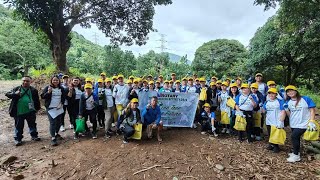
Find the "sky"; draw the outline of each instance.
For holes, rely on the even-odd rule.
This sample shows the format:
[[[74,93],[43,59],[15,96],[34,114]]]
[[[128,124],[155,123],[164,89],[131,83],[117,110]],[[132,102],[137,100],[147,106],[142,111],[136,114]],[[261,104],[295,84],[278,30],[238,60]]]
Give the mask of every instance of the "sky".
[[[131,50],[135,55],[144,54],[151,50],[155,50],[156,52],[160,52],[160,34],[164,34],[166,42],[165,44],[167,52],[173,53],[182,56],[187,55],[189,60],[193,60],[196,49],[204,43],[212,40],[221,38],[232,39],[236,39],[246,46],[248,46],[250,40],[258,28],[264,25],[268,18],[275,14],[277,10],[273,9],[264,12],[264,6],[254,6],[253,4],[254,0],[183,0],[173,0],[173,4],[166,6],[157,6],[154,18],[154,26],[159,32],[149,34],[149,39],[146,45],[142,46],[132,45],[134,46],[121,46],[122,49],[127,50]],[[81,34],[87,39],[93,42],[96,42],[101,45],[105,45],[109,43],[109,41],[102,32],[100,32],[96,26],[93,26],[89,29],[84,29],[77,25],[74,30]]]

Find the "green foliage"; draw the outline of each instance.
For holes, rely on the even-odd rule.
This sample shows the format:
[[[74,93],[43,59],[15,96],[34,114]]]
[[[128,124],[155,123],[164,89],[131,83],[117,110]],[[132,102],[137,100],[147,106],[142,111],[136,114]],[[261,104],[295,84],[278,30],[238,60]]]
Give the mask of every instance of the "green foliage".
[[[196,50],[194,62],[193,60],[192,65],[192,69],[196,72],[201,76],[206,75],[217,75],[221,77],[224,75],[231,76],[236,76],[240,75],[238,69],[238,65],[243,63],[247,58],[247,51],[243,45],[239,41],[235,40],[222,39],[218,39],[205,43]]]
[[[306,87],[302,88],[299,88],[299,91],[301,95],[309,96],[316,104],[317,108],[320,109],[320,95],[319,93],[315,93],[315,92],[311,90],[306,88]]]

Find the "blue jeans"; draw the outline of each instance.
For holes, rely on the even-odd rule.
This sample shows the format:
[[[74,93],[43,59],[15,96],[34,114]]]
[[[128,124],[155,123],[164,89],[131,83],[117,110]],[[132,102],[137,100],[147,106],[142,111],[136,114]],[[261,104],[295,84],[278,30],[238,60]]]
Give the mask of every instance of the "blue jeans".
[[[29,132],[32,138],[37,138],[38,136],[38,134],[36,125],[36,113],[34,112],[30,112],[30,113],[14,117],[15,123],[15,134],[14,139],[18,141],[21,141],[23,137],[24,121],[25,120],[26,120],[29,128]]]
[[[292,132],[291,137],[293,148],[293,153],[296,155],[298,155],[300,151],[300,139],[302,135],[303,135],[306,130],[307,129],[291,128]]]
[[[61,114],[54,118],[51,117],[48,112],[51,109],[47,109],[47,113],[49,121],[49,131],[52,138],[54,138],[59,132],[60,127],[62,123],[61,120],[62,122],[62,118],[63,114]]]
[[[124,124],[123,134],[124,132],[124,139],[127,140],[127,138],[131,137],[135,132],[134,128],[133,127],[126,124],[125,126]]]

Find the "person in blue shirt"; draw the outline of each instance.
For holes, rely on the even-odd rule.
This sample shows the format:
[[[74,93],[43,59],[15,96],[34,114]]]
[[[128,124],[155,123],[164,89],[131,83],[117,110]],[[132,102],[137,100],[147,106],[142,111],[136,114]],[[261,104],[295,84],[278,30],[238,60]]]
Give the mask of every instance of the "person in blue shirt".
[[[236,98],[235,103],[236,101],[236,109],[238,112],[242,112],[245,117],[247,123],[246,130],[247,135],[248,143],[252,143],[253,142],[253,138],[251,136],[253,133],[254,122],[253,117],[253,111],[256,106],[257,108],[257,102],[256,97],[251,94],[250,93],[249,85],[247,84],[242,84],[241,87],[241,94],[239,94]],[[240,142],[244,141],[243,140],[243,132],[241,131],[239,131],[239,133],[238,137]]]
[[[154,97],[152,97],[150,104],[149,104],[143,109],[142,116],[144,119],[144,126],[147,126],[147,130],[148,138],[151,139],[152,137],[152,129],[157,129],[157,138],[160,143],[162,140],[160,134],[163,127],[163,123],[161,120],[161,112],[160,107],[156,104],[158,103],[158,99],[155,95]]]
[[[216,137],[219,135],[216,132],[216,125],[215,120],[216,122],[215,113],[210,110],[211,107],[209,103],[205,103],[203,106],[204,110],[201,114],[201,122],[200,120],[201,126],[201,134],[205,135],[207,132],[208,131],[212,131],[209,133],[214,133],[212,134]]]

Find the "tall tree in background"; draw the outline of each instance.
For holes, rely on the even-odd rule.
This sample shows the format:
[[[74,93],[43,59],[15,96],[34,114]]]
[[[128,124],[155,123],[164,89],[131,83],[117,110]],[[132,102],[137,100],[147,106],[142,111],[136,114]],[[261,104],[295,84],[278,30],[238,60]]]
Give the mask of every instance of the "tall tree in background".
[[[153,27],[154,5],[166,5],[173,2],[170,0],[121,0],[117,1],[103,0],[21,0],[5,0],[5,2],[15,7],[15,11],[22,19],[31,24],[34,28],[42,30],[46,35],[49,40],[53,59],[57,66],[58,70],[65,72],[68,71],[66,55],[71,45],[71,38],[69,35],[72,29],[75,25],[80,24],[82,27],[89,28],[93,22],[106,36],[111,38],[111,43],[120,44],[124,43],[131,46],[134,43],[141,45],[146,43],[148,33],[154,30]]]
[[[234,71],[233,67],[237,66],[237,64],[243,61],[247,58],[247,51],[243,45],[239,41],[235,40],[222,39],[218,39],[214,40],[205,43],[196,50],[195,57],[194,61],[192,63],[192,67],[193,71],[197,72],[200,76],[207,75],[215,75],[219,74],[220,76],[224,75],[231,76],[238,76],[240,72]]]

